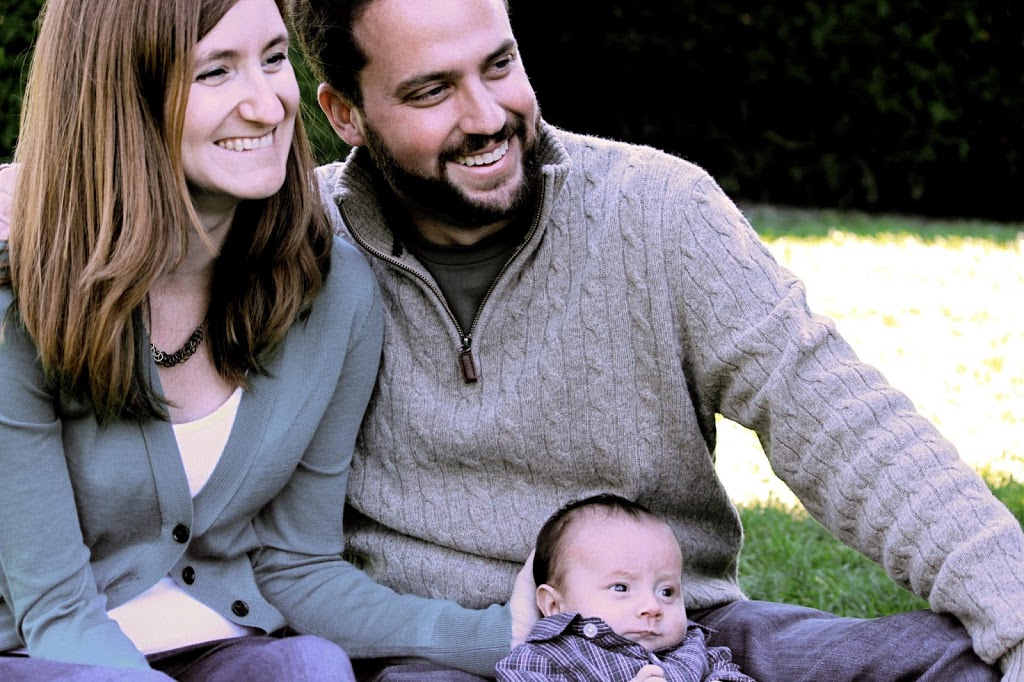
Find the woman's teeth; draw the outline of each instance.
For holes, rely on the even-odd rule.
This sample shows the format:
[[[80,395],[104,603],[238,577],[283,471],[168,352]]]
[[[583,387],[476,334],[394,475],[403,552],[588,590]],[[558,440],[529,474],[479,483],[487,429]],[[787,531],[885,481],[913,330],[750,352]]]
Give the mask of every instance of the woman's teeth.
[[[216,141],[217,146],[230,151],[243,151],[263,149],[272,145],[273,141],[273,131],[259,138],[232,138]]]

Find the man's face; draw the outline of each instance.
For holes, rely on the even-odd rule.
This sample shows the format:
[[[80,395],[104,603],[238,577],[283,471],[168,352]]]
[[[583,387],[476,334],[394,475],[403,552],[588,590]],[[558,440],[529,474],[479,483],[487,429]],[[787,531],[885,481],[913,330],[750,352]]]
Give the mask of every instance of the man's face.
[[[535,157],[539,113],[536,99],[520,59],[502,0],[374,0],[354,26],[355,37],[369,61],[358,77],[364,102],[358,114],[364,143],[376,164],[415,217],[420,214],[460,229],[474,229],[511,219],[529,199],[537,175]]]
[[[618,634],[652,651],[679,644],[684,638],[687,623],[684,598],[681,589],[682,557],[678,542],[668,526],[652,519],[639,521],[620,515],[593,514],[575,520],[559,563],[567,567],[558,582],[554,601],[548,606],[540,604],[545,616],[565,612],[576,612],[585,617],[600,617]]]

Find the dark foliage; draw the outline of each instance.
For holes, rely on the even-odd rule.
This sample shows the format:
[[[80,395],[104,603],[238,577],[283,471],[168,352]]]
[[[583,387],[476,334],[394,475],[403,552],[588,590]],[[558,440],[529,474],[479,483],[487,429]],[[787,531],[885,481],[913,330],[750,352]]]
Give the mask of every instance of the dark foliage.
[[[512,0],[513,24],[547,120],[566,128],[657,146],[694,161],[707,169],[740,201],[1020,221],[1024,214],[1017,196],[1024,184],[1024,127],[1020,122],[1024,97],[1024,7],[1010,0],[943,0],[939,2],[872,0],[746,4],[732,0],[649,0],[641,2],[563,0],[554,4]],[[38,0],[0,0],[0,159],[9,158],[15,139],[22,78],[39,4]],[[304,83],[304,105],[318,159],[335,160],[346,152],[315,107],[313,84]]]
[[[36,31],[36,20],[41,4],[41,0],[0,0],[0,161],[6,161],[10,159],[17,136],[23,81],[26,76],[31,47]]]
[[[589,2],[566,0],[557,3],[557,16],[574,18],[571,23],[554,20],[551,5],[513,0],[513,23],[547,120],[565,127],[665,148],[705,167],[737,198],[774,203],[1020,220],[1024,213],[1017,198],[1024,181],[1022,153],[1024,90],[1024,7],[1009,0],[960,0],[889,2],[885,0],[850,0],[826,2],[745,3],[736,1],[650,0],[643,2]]]

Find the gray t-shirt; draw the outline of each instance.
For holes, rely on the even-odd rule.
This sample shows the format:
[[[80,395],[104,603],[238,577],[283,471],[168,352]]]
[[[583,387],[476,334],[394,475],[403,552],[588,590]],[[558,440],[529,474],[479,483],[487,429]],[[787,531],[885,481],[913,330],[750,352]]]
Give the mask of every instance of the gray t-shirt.
[[[471,334],[473,321],[491,286],[509,260],[523,241],[529,224],[529,220],[517,220],[504,229],[470,246],[442,246],[428,242],[417,235],[407,237],[406,245],[435,279],[458,322],[464,336]]]

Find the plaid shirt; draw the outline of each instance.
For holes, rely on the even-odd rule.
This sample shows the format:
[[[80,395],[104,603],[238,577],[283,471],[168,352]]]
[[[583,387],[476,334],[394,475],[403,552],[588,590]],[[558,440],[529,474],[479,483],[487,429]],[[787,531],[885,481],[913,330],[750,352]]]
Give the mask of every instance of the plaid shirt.
[[[708,629],[691,621],[681,644],[649,653],[639,644],[618,635],[600,618],[585,618],[575,613],[564,613],[540,619],[525,643],[514,648],[508,656],[497,664],[496,671],[498,682],[530,682],[555,680],[565,682],[630,682],[644,665],[655,663],[664,670],[666,682],[701,682],[715,680],[738,682],[755,682],[752,678],[740,672],[738,666],[731,662],[731,655],[727,647],[706,647]]]

